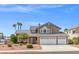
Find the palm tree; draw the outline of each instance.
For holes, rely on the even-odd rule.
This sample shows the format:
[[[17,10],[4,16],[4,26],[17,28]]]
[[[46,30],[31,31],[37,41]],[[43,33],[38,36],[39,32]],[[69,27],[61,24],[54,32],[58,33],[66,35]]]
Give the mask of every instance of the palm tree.
[[[17,22],[18,29],[19,31],[19,22]]]
[[[23,28],[21,28],[23,24],[21,23],[19,23],[20,29],[21,30]]]
[[[18,30],[21,30],[22,24],[21,22],[17,22]]]
[[[13,24],[13,26],[15,29],[16,31],[16,24]]]

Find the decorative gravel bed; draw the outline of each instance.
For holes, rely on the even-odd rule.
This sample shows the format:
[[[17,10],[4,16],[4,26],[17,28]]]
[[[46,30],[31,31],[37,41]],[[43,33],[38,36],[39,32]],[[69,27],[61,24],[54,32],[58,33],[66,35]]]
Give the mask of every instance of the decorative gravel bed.
[[[27,48],[27,46],[25,45],[20,46],[19,44],[16,44],[12,45],[12,47],[8,47],[7,45],[0,45],[0,51],[9,50],[40,50],[41,48],[41,46],[36,44],[37,45],[33,45],[33,48]]]
[[[79,45],[71,45],[78,48],[79,48]]]

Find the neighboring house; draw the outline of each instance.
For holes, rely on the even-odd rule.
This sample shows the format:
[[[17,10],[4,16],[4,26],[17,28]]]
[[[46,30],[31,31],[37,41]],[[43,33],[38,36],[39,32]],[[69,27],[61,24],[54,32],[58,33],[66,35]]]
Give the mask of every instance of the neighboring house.
[[[4,44],[5,43],[5,39],[4,38],[3,33],[0,33],[0,44]]]
[[[30,36],[28,40],[28,42],[32,43],[33,44],[44,44],[49,45],[47,44],[51,45],[50,44],[54,45],[63,44],[67,44],[68,35],[67,35],[64,33],[60,32],[60,30],[61,28],[49,22],[46,23],[42,25],[39,24],[38,26],[31,26],[29,30],[18,30],[16,31],[16,35],[19,35],[21,33],[26,33]]]
[[[70,39],[71,39],[75,37],[79,37],[79,25],[75,25],[77,26],[73,26],[65,31],[66,34],[68,34]]]

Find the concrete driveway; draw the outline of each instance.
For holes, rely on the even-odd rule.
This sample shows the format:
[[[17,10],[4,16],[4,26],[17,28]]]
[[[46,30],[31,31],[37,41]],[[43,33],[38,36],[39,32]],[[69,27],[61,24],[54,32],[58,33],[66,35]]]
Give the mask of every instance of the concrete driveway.
[[[46,51],[79,51],[79,48],[74,47],[70,45],[41,45],[42,49]]]

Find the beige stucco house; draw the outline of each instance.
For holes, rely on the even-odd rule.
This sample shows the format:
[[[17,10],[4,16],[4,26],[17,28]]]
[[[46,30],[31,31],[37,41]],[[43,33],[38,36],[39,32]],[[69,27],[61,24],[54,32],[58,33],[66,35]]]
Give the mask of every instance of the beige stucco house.
[[[69,35],[69,37],[67,38],[71,39],[75,37],[79,37],[79,25],[75,25],[77,26],[73,26],[65,31],[65,33]]]
[[[66,44],[67,44],[68,39],[68,35],[64,34],[66,33],[60,32],[60,30],[61,28],[57,26],[50,22],[48,22],[42,25],[40,24],[36,26],[31,26],[29,30],[18,30],[16,31],[16,35],[19,35],[21,33],[26,33],[30,36],[28,40],[26,41],[31,43],[34,44],[39,44],[52,45]]]

